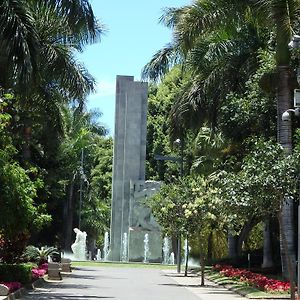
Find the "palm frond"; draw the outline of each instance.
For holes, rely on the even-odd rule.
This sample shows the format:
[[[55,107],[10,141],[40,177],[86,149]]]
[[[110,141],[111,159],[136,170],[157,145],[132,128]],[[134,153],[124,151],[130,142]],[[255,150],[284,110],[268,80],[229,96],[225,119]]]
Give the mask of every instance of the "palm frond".
[[[8,75],[12,77],[9,81],[13,82],[22,83],[24,87],[32,78],[38,64],[39,44],[39,40],[31,10],[30,9],[27,2],[22,0],[18,1],[14,0],[3,0],[0,4],[0,55],[6,62],[8,69]]]
[[[229,29],[239,27],[241,23],[242,17],[247,7],[247,1],[243,1],[233,0],[229,1],[221,0],[216,1],[210,0],[202,1],[204,0],[199,0],[194,2],[191,6],[186,8],[182,13],[181,17],[176,19],[179,20],[174,27],[174,34],[175,38],[180,44],[184,46],[184,50],[187,51],[193,47],[198,38],[209,32],[223,28]]]
[[[104,25],[99,22],[96,18],[93,12],[91,5],[88,0],[42,0],[48,2],[56,6],[57,9],[63,16],[67,16],[69,25],[72,30],[72,35],[78,35],[83,42],[87,43],[91,43],[95,42],[100,39],[101,35],[105,30]]]
[[[180,59],[179,49],[173,44],[168,44],[167,46],[157,52],[152,58],[148,64],[143,68],[142,73],[142,78],[145,79],[149,79],[153,81],[156,81],[160,79],[169,71],[171,67],[178,63],[179,63]]]
[[[189,8],[186,6],[187,7],[177,8],[171,7],[163,9],[163,15],[160,17],[159,22],[165,26],[169,28],[174,28],[178,22],[181,16],[185,9]]]

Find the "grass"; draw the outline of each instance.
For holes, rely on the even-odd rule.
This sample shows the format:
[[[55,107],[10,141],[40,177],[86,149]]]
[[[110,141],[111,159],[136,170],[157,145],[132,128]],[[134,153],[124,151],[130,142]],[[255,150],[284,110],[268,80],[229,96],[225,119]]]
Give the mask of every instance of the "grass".
[[[234,291],[247,297],[247,298],[256,299],[265,298],[263,299],[270,298],[289,298],[289,294],[275,293],[268,293],[260,290],[236,279],[227,277],[222,275],[217,272],[214,272],[210,270],[206,270],[205,275],[206,278],[220,285],[222,285],[226,286],[230,288],[230,290]]]
[[[78,262],[80,261],[72,261],[72,267],[88,266],[93,267],[107,267],[126,268],[146,268],[165,269],[174,269],[177,267],[174,265],[168,265],[156,264],[136,263],[128,263],[102,262],[84,261]]]

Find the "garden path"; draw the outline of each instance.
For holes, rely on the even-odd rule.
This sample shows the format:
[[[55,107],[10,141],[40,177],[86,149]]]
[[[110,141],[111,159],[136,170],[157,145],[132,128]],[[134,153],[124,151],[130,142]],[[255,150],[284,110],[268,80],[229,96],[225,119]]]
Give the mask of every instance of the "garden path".
[[[31,291],[21,299],[28,300],[44,300],[48,299],[63,300],[69,299],[76,300],[111,299],[120,300],[198,300],[208,300],[219,299],[226,300],[238,300],[245,299],[223,288],[214,285],[210,283],[207,287],[199,287],[200,278],[195,276],[184,277],[182,274],[178,275],[175,271],[164,271],[157,269],[150,268],[110,267],[77,267],[71,274],[64,278],[62,282],[49,282],[43,287]]]

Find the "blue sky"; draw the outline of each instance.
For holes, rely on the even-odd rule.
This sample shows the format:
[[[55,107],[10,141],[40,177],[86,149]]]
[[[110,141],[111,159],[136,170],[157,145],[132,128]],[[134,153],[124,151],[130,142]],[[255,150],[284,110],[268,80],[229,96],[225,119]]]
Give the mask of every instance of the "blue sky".
[[[116,75],[130,75],[135,77],[135,80],[140,80],[141,69],[151,58],[155,52],[171,41],[171,31],[159,23],[159,19],[163,12],[163,8],[170,7],[179,7],[191,3],[191,0],[150,0],[146,1],[138,0],[130,0],[126,1],[118,0],[90,0],[95,14],[100,21],[106,25],[107,31],[102,37],[101,42],[87,47],[83,53],[78,57],[84,64],[97,81],[97,92],[89,97],[88,108],[98,108],[103,114],[100,121],[108,127],[112,135],[113,134],[114,126],[115,80]]]

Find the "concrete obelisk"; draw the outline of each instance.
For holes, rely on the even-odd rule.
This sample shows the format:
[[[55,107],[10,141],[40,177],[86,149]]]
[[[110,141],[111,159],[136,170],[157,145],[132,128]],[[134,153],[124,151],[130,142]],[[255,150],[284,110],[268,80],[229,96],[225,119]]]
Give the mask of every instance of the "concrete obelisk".
[[[122,256],[122,241],[124,233],[128,234],[129,226],[130,202],[130,181],[145,181],[146,139],[147,100],[148,96],[148,85],[144,82],[135,82],[133,76],[117,76],[116,87],[115,127],[113,169],[112,207],[111,211],[110,260],[115,261],[120,261]]]

